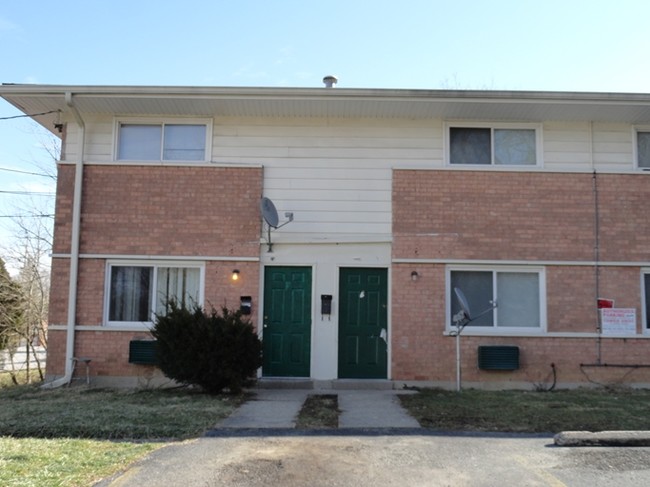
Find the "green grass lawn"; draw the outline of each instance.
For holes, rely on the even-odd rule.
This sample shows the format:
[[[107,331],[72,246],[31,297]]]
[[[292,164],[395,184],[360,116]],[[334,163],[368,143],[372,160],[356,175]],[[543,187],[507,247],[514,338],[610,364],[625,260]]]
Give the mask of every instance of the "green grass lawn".
[[[22,438],[0,437],[0,486],[31,486],[35,487],[64,486],[89,486],[102,479],[118,472],[123,468],[163,445],[154,443],[114,442],[108,441],[64,438],[58,439]]]
[[[650,430],[650,415],[648,409],[650,402],[650,390],[610,389],[592,389],[558,390],[553,392],[493,391],[464,390],[460,393],[435,389],[424,389],[417,394],[400,396],[402,403],[410,413],[424,427],[438,430],[459,431],[529,432],[552,433],[570,430],[599,431],[614,430]]]
[[[0,485],[17,486],[88,486],[100,479],[114,474],[153,450],[170,442],[197,437],[228,415],[245,400],[245,396],[209,395],[185,389],[145,390],[140,391],[97,389],[82,387],[42,390],[35,385],[11,386],[0,386]]]

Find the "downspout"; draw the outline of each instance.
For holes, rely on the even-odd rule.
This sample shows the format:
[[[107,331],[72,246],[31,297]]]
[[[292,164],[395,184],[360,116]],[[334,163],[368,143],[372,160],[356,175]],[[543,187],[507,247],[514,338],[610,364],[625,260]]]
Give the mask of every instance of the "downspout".
[[[596,309],[596,326],[598,335],[596,346],[597,364],[601,364],[602,352],[602,325],[600,319],[600,311],[598,307],[598,300],[600,297],[600,225],[599,200],[597,170],[595,164],[594,153],[593,130],[593,121],[591,121],[589,126],[590,146],[590,161],[592,169],[592,189],[594,205],[594,251],[593,255],[594,261],[595,297],[594,301]]]
[[[71,92],[65,92],[65,100],[79,127],[79,144],[75,166],[75,173],[73,203],[70,258],[69,275],[69,286],[67,316],[67,327],[65,361],[65,372],[64,376],[45,385],[45,387],[53,388],[68,384],[72,380],[75,337],[76,313],[80,240],[81,206],[83,175],[83,166],[85,139],[85,124],[73,101],[73,96]]]

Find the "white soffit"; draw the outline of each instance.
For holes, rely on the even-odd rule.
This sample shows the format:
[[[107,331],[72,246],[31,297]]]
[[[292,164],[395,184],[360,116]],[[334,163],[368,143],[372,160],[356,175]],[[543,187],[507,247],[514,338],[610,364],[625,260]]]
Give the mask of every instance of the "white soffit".
[[[55,110],[69,111],[64,94],[72,93],[75,105],[81,114],[112,115],[222,117],[270,117],[416,119],[507,121],[585,121],[641,124],[650,123],[650,94],[471,91],[427,90],[387,90],[304,88],[220,88],[198,87],[120,87],[25,85],[1,85],[0,95],[23,112],[31,114]],[[51,131],[55,115],[34,118]]]

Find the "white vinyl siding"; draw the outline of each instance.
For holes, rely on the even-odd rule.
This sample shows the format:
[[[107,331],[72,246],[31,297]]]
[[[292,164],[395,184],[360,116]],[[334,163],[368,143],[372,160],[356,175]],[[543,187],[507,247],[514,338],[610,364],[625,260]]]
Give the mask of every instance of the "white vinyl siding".
[[[633,169],[633,149],[634,143],[629,124],[570,122],[545,122],[544,127],[544,167],[549,170],[566,171],[587,171],[628,172]]]
[[[390,241],[392,229],[391,209],[392,187],[392,168],[402,165],[430,168],[433,160],[442,163],[441,121],[399,121],[398,125],[389,120],[368,120],[280,119],[272,122],[262,119],[215,119],[213,161],[222,163],[259,164],[264,165],[264,196],[271,198],[278,210],[282,223],[284,212],[294,212],[294,219],[292,223],[273,233],[273,242],[316,243]]]

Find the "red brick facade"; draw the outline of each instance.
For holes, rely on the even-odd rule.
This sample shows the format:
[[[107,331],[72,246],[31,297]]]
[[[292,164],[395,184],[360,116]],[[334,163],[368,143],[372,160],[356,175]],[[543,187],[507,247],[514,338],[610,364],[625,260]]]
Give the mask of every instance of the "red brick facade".
[[[455,339],[446,333],[447,268],[448,264],[529,265],[544,269],[545,287],[546,332],[533,336],[462,336],[462,375],[464,383],[520,387],[551,384],[554,366],[560,384],[615,383],[650,383],[649,340],[643,336],[640,270],[650,259],[650,227],[643,202],[650,200],[650,186],[645,175],[497,171],[395,170],[393,174],[393,256],[391,296],[391,378],[401,381],[424,381],[449,385],[455,381]],[[104,311],[107,262],[112,259],[200,258],[205,267],[205,306],[237,308],[241,296],[253,296],[253,323],[257,323],[260,294],[260,225],[258,204],[262,189],[261,168],[93,165],[85,166],[76,318],[75,355],[92,357],[92,376],[151,378],[153,368],[128,363],[129,340],[149,337],[146,331],[119,331],[104,324]],[[60,166],[49,323],[60,326],[67,323],[68,283],[74,165]],[[636,308],[638,336],[627,338],[599,338],[597,296],[615,298],[617,307]],[[477,348],[483,345],[515,345],[520,347],[520,369],[509,372],[484,371],[477,368]],[[49,337],[48,374],[59,377],[64,373],[66,332],[54,326]],[[234,283],[230,278],[233,269],[240,270],[240,280]],[[414,269],[420,277],[414,282],[410,276]]]
[[[256,322],[259,287],[259,239],[261,229],[259,211],[262,172],[260,168],[188,167],[170,166],[88,166],[84,167],[81,239],[76,316],[75,355],[91,357],[92,376],[150,376],[153,372],[147,367],[128,363],[129,340],[150,337],[147,331],[117,331],[104,324],[104,310],[107,262],[111,259],[139,259],[181,260],[185,257],[199,258],[205,266],[205,282],[204,297],[206,306],[237,308],[241,296],[254,296],[252,322]],[[67,320],[68,287],[70,242],[74,183],[74,165],[60,165],[59,172],[50,315],[50,325],[65,325]],[[53,329],[49,333],[48,375],[59,376],[64,374],[66,331]],[[240,270],[240,279],[234,283],[231,279],[233,269]]]
[[[574,333],[571,337],[462,336],[463,379],[469,382],[535,384],[550,380],[553,363],[561,383],[615,382],[650,383],[650,342],[640,335],[630,338],[598,338],[597,294],[615,299],[617,307],[637,309],[637,333],[643,333],[640,277],[642,263],[650,261],[650,228],[647,211],[642,202],[650,199],[650,184],[645,175],[598,175],[595,181],[593,174],[395,170],[393,174],[393,258],[402,261],[393,266],[392,305],[392,370],[394,379],[455,382],[455,338],[445,335],[446,315],[446,264],[465,263],[537,264],[545,269],[547,333]],[[481,371],[477,366],[477,346],[495,344],[520,346],[520,369],[512,372]],[[414,269],[420,278],[415,283],[409,278]],[[596,246],[602,265],[595,267]],[[611,365],[607,367],[593,367],[597,363]]]

